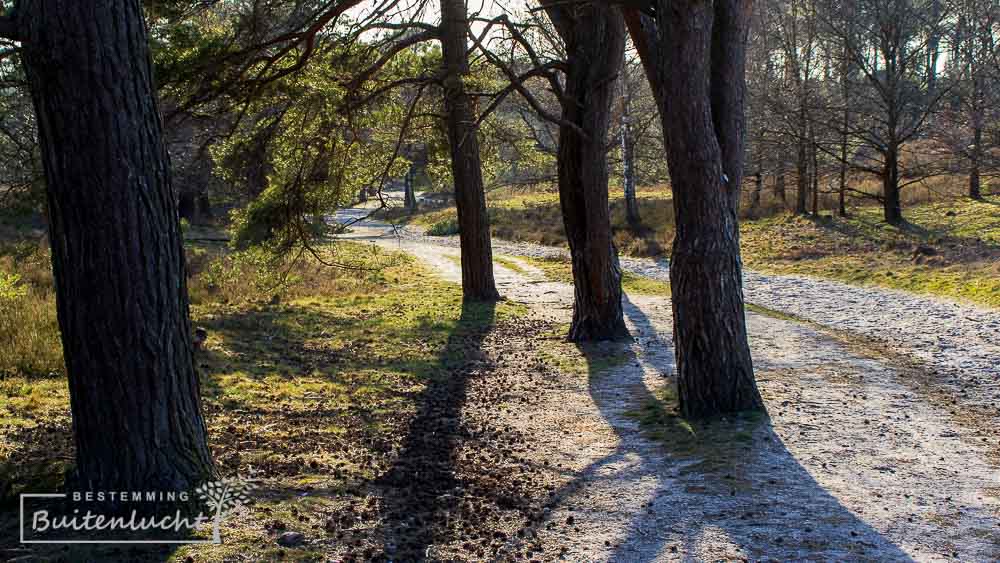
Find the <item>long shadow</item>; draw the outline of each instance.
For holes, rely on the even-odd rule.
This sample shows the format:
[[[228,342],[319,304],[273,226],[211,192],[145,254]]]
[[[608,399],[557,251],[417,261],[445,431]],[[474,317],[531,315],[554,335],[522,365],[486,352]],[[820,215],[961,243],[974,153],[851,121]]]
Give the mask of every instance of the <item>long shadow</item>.
[[[445,539],[450,523],[450,515],[457,509],[459,495],[453,494],[460,485],[456,475],[457,450],[463,437],[462,408],[466,401],[469,379],[477,373],[488,369],[488,360],[482,349],[483,341],[495,323],[495,303],[476,303],[464,302],[460,319],[440,356],[440,361],[445,369],[443,375],[432,378],[418,399],[419,410],[410,425],[400,453],[390,470],[376,481],[375,486],[383,490],[382,523],[382,558],[395,561],[415,561],[430,558],[427,548]]]
[[[703,423],[687,423],[674,412],[670,391],[657,395],[641,384],[633,399],[642,407],[643,423],[652,423],[649,436],[661,444],[669,460],[682,465],[672,484],[710,499],[711,507],[694,503],[685,503],[686,510],[671,510],[670,527],[682,529],[686,554],[697,554],[698,539],[709,530],[715,535],[720,531],[747,556],[757,558],[781,554],[780,558],[869,559],[909,561],[909,556],[855,515],[822,487],[784,445],[767,416],[740,416]],[[619,544],[615,557],[637,561],[653,561],[669,539],[665,534],[649,534],[640,514],[633,521],[627,538]],[[657,331],[651,320],[626,295],[627,313],[632,323],[644,333],[656,336]],[[616,407],[608,405],[600,388],[592,385],[592,395],[604,415],[611,420],[622,416]],[[644,549],[632,550],[638,541],[647,543]]]
[[[734,418],[692,425],[677,416],[670,403],[670,381],[665,382],[666,391],[652,392],[641,379],[644,368],[670,375],[673,365],[671,346],[661,337],[651,320],[626,297],[626,315],[642,338],[663,345],[653,357],[645,353],[639,358],[642,368],[628,366],[608,372],[601,353],[588,346],[582,347],[590,366],[590,393],[601,414],[620,437],[616,451],[596,461],[553,495],[558,503],[583,486],[604,486],[617,491],[645,486],[650,493],[641,503],[628,507],[631,495],[621,497],[622,509],[632,511],[631,523],[612,547],[611,561],[649,562],[672,558],[699,559],[699,538],[723,536],[751,559],[891,560],[908,562],[912,558],[857,517],[819,484],[781,442],[766,416]],[[625,402],[618,395],[623,393],[629,398]]]

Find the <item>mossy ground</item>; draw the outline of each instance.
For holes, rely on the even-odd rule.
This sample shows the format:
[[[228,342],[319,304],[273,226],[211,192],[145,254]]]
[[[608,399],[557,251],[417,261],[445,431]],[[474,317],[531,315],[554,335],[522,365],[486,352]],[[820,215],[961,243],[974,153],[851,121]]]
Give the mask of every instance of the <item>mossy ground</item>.
[[[672,458],[684,463],[682,472],[702,474],[709,478],[724,479],[734,490],[750,482],[739,475],[742,459],[752,451],[755,437],[771,435],[766,413],[744,413],[703,421],[687,420],[680,413],[677,392],[672,383],[667,383],[657,390],[649,394],[641,407],[626,414],[637,421],[647,437],[661,444]]]
[[[235,257],[216,247],[190,247],[193,324],[208,329],[208,342],[195,356],[202,376],[203,401],[213,454],[223,475],[256,473],[262,489],[251,511],[227,521],[225,545],[181,548],[170,557],[217,561],[243,558],[266,559],[322,560],[321,552],[283,549],[275,544],[276,528],[262,527],[261,521],[310,530],[334,504],[353,500],[366,483],[386,470],[386,461],[425,399],[426,388],[449,378],[457,362],[465,361],[466,352],[453,346],[455,340],[524,314],[524,307],[514,303],[463,306],[460,286],[439,280],[406,255],[381,252],[369,246],[338,243],[335,257],[351,269],[328,268],[310,260],[286,265],[281,285],[253,277],[259,265],[256,258]],[[4,331],[0,369],[0,502],[9,507],[21,491],[57,491],[73,461],[68,395],[56,326],[51,282],[46,263],[4,258],[0,265],[20,274],[25,290],[14,307],[0,308],[0,327],[27,322],[20,330]],[[131,552],[102,548],[71,555],[55,550],[53,556],[116,560]],[[17,521],[4,517],[0,523],[4,537],[15,538]]]

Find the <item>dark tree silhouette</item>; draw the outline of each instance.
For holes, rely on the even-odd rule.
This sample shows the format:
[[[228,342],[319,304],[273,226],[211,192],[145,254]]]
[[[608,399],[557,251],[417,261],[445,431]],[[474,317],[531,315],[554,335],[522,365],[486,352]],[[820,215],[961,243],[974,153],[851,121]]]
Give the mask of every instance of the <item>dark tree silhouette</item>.
[[[76,450],[76,471],[81,487],[106,490],[189,490],[214,472],[201,411],[198,377],[194,367],[181,234],[154,91],[146,29],[140,0],[21,0],[14,17],[0,24],[0,33],[23,42],[21,52],[36,112],[47,187],[48,212],[59,321],[68,375]]]

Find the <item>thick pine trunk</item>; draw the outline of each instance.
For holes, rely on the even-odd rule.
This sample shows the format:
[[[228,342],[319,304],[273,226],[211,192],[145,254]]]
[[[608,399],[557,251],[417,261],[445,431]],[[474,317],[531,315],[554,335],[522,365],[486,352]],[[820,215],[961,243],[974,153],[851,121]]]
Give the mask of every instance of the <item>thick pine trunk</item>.
[[[69,382],[79,487],[94,490],[188,490],[214,473],[201,410],[198,377],[194,368],[183,250],[167,155],[163,144],[141,4],[138,0],[23,0],[19,2],[18,23],[24,63],[35,106],[46,179],[51,242],[58,311]]]
[[[681,409],[684,416],[699,417],[764,408],[754,377],[745,323],[737,209],[742,176],[744,145],[745,50],[750,0],[718,0],[713,4],[692,0],[658,0],[657,10],[663,30],[658,59],[664,83],[663,107],[660,114],[668,141],[668,157],[677,225],[670,271],[671,278],[678,385]]]
[[[473,101],[466,91],[463,80],[469,73],[467,49],[468,19],[464,0],[441,0],[442,23],[441,28],[441,39],[444,62],[444,74],[443,81],[446,118],[460,234],[463,292],[465,299],[484,301],[496,300],[500,297],[495,285],[490,234],[481,166],[480,149]]]
[[[560,202],[573,265],[575,301],[569,339],[576,342],[617,339],[628,335],[623,316],[622,304],[621,273],[616,249],[612,239],[608,190],[609,179],[606,142],[611,122],[611,106],[615,92],[615,79],[621,68],[625,41],[624,21],[618,9],[599,4],[575,7],[571,18],[549,12],[566,44],[567,69],[562,118],[564,122],[574,124],[576,128],[564,124],[560,128],[558,159]]]

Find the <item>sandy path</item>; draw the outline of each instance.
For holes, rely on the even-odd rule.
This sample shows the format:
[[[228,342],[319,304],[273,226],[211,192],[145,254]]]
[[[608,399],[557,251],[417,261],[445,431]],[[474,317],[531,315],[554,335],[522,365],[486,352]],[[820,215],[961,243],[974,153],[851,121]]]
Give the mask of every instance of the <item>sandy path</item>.
[[[662,298],[631,297],[626,306],[635,359],[620,367],[588,376],[567,376],[551,382],[541,402],[508,421],[537,436],[535,457],[549,460],[560,485],[542,532],[528,543],[543,549],[535,558],[581,561],[758,560],[942,560],[987,561],[1000,558],[1000,478],[990,460],[997,436],[984,436],[977,426],[957,425],[951,410],[912,390],[906,374],[883,361],[858,355],[853,349],[806,325],[752,314],[748,318],[758,377],[772,420],[752,428],[749,439],[720,456],[679,451],[670,444],[648,440],[628,413],[644,405],[672,371],[670,303]],[[572,287],[548,281],[525,263],[523,274],[496,266],[498,285],[505,296],[529,304],[538,314],[562,320],[569,319]],[[385,225],[367,224],[351,235],[414,254],[446,278],[458,282],[457,248],[418,237],[385,238]],[[963,346],[985,346],[948,327],[943,337],[962,340]],[[751,301],[765,282],[758,278],[747,287]],[[499,253],[528,254],[499,242]],[[832,322],[848,322],[850,315],[843,313]],[[883,313],[869,308],[867,317]]]

